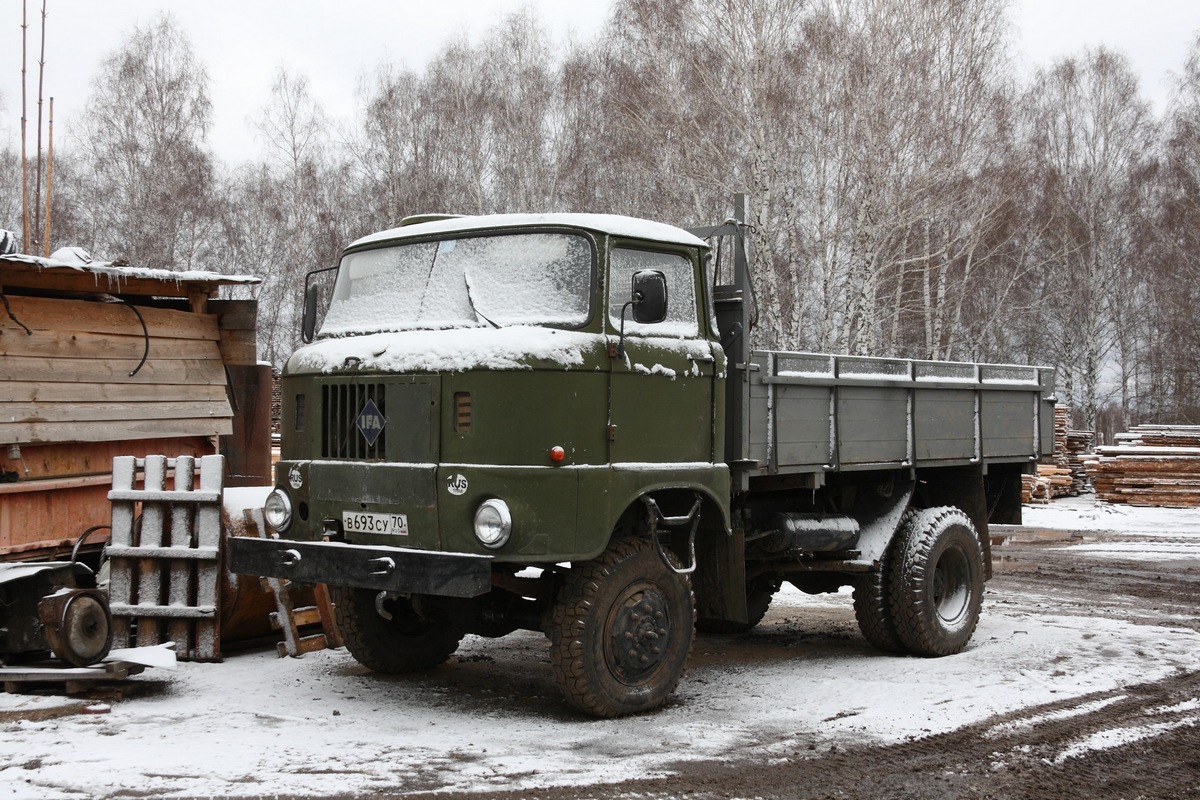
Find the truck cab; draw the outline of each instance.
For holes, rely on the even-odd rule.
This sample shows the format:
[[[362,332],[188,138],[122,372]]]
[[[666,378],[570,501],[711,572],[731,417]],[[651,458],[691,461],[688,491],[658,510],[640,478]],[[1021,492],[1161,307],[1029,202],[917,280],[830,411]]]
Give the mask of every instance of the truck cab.
[[[723,459],[725,357],[717,338],[711,294],[700,269],[708,243],[673,226],[616,216],[551,214],[483,216],[426,220],[366,237],[347,246],[337,270],[331,301],[318,335],[289,359],[282,375],[282,448],[265,517],[279,539],[235,542],[235,569],[331,584],[351,651],[371,666],[388,672],[422,669],[444,660],[463,633],[506,633],[518,627],[543,630],[569,565],[593,561],[608,549],[616,531],[631,535],[651,523],[663,532],[645,552],[663,570],[674,559],[672,541],[701,527],[729,532],[729,471]],[[357,637],[359,606],[375,618],[378,596],[419,628],[445,631],[428,653],[379,632]],[[676,627],[692,628],[691,593],[678,603]],[[396,646],[405,658],[380,653]]]

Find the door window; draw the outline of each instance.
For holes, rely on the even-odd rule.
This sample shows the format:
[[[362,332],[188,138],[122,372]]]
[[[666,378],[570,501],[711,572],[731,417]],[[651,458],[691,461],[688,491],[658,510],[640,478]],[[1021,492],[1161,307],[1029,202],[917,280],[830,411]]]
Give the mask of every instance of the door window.
[[[609,319],[614,330],[620,330],[622,308],[631,298],[632,275],[640,270],[649,269],[661,271],[666,276],[668,305],[667,317],[663,322],[655,324],[640,324],[633,321],[632,307],[625,312],[625,333],[646,336],[695,337],[699,335],[693,263],[682,255],[620,248],[612,250],[609,287]]]

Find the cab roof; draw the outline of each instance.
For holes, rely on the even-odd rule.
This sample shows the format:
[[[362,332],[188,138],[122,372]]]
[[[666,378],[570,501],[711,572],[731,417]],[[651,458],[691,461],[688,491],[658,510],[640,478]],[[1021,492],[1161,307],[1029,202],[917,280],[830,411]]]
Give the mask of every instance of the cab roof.
[[[549,227],[577,228],[609,235],[665,243],[698,247],[709,247],[705,241],[678,227],[643,219],[618,215],[573,213],[547,213],[543,214],[504,214],[450,217],[407,225],[368,235],[353,242],[349,247],[354,248],[361,246],[423,237],[514,228]]]

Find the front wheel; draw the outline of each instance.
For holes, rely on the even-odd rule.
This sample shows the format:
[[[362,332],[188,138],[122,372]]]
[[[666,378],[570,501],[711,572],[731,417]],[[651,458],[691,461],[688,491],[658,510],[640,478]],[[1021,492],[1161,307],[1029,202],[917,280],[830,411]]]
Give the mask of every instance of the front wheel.
[[[905,534],[896,544],[894,572],[888,588],[896,631],[901,641],[911,653],[924,656],[943,656],[960,652],[969,641],[978,623],[982,601],[983,579],[983,558],[979,538],[971,520],[960,510],[951,506],[921,510],[906,528]]]
[[[330,590],[335,608],[335,618],[347,649],[363,665],[375,671],[390,674],[408,673],[429,669],[445,662],[456,650],[464,634],[457,626],[448,621],[428,618],[420,614],[411,599],[369,589],[330,586]]]
[[[547,633],[551,642],[550,658],[554,676],[568,703],[596,717],[617,717],[651,710],[661,705],[677,686],[684,670],[694,631],[694,599],[688,578],[667,568],[648,539],[618,539],[600,556],[571,570],[560,589]]]

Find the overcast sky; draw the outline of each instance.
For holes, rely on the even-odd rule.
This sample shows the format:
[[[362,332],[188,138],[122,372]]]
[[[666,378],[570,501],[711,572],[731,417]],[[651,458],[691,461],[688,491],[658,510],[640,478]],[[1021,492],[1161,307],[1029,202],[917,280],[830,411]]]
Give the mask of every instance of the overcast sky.
[[[210,76],[214,118],[211,142],[218,155],[230,161],[253,157],[259,149],[246,119],[267,103],[273,75],[280,65],[308,76],[314,94],[334,117],[351,117],[358,77],[384,60],[420,69],[447,39],[463,31],[476,38],[503,16],[526,6],[534,7],[557,39],[590,39],[604,22],[611,4],[602,0],[445,0],[431,3],[408,0],[47,0],[45,97],[54,96],[57,146],[68,146],[73,124],[85,112],[91,81],[104,57],[114,51],[135,26],[151,24],[163,10],[169,10],[186,33]],[[1200,0],[1015,0],[1013,20],[1019,31],[1016,55],[1027,71],[1089,45],[1106,44],[1129,55],[1141,77],[1143,93],[1160,113],[1165,105],[1168,71],[1180,71],[1188,42],[1200,29]],[[28,95],[31,142],[36,109],[41,0],[4,0],[0,27],[0,135],[18,143],[21,102],[21,5],[26,2],[29,15]]]

